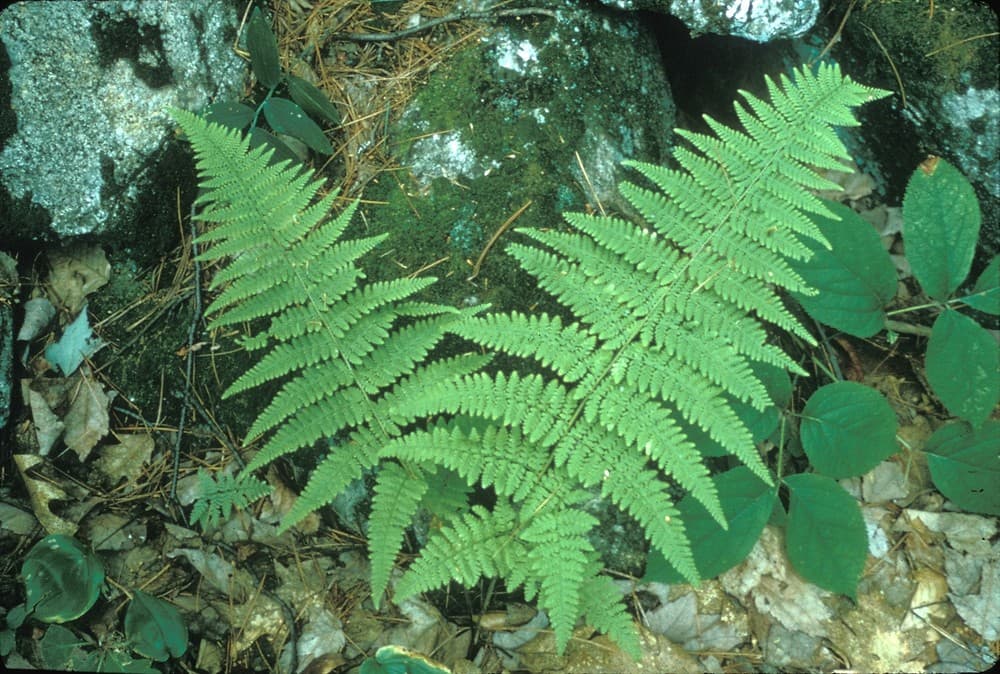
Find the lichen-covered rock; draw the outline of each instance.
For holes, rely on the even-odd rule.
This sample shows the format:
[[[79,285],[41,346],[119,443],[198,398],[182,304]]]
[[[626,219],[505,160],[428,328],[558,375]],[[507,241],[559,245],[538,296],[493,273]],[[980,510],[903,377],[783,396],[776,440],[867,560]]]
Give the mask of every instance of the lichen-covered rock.
[[[232,4],[221,0],[185,3],[144,0],[88,2],[67,1],[17,3],[0,13],[0,38],[6,58],[0,57],[0,133],[4,138],[0,161],[0,241],[11,242],[116,233],[150,243],[158,237],[157,231],[135,232],[137,222],[172,233],[176,215],[148,195],[147,188],[156,186],[157,160],[171,129],[164,112],[167,106],[195,109],[205,106],[214,96],[237,96],[246,67],[230,50],[238,19]],[[165,204],[173,203],[172,193],[165,192]]]
[[[708,33],[740,37],[758,42],[768,42],[772,40],[800,37],[814,25],[819,11],[819,0],[601,0],[604,4],[624,9],[639,9],[659,12],[677,17],[695,34]]]
[[[434,288],[441,301],[462,306],[490,300],[495,305],[525,309],[531,298],[512,276],[518,266],[501,252],[514,231],[505,233],[477,269],[474,264],[493,233],[516,214],[512,227],[559,227],[561,211],[623,208],[616,186],[628,173],[619,163],[628,158],[657,162],[665,161],[671,139],[675,112],[654,39],[632,16],[600,8],[588,12],[569,5],[554,18],[548,15],[505,21],[433,72],[391,130],[390,144],[404,170],[366,190],[366,201],[381,202],[364,208],[369,228],[394,233],[388,244],[393,261],[411,270],[438,261],[432,274],[442,279]]]

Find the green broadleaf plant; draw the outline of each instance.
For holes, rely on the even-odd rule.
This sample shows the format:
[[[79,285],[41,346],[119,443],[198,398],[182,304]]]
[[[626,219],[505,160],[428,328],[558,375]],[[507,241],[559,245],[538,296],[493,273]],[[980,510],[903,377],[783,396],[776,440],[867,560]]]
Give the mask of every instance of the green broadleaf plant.
[[[26,603],[8,612],[6,630],[8,645],[13,648],[13,633],[30,617],[46,623],[65,623],[83,616],[96,602],[105,579],[104,569],[99,558],[74,538],[55,533],[38,541],[27,554],[22,565],[21,576],[25,585]],[[180,615],[174,606],[136,590],[125,617],[125,631],[131,650],[159,661],[183,655],[187,647],[187,630]],[[135,660],[122,653],[105,653],[103,649],[90,649],[91,639],[78,637],[69,629],[54,625],[47,630],[44,639],[43,659],[50,668],[89,671],[155,672],[148,660]]]
[[[172,657],[180,657],[186,651],[188,643],[187,628],[177,609],[169,603],[138,590],[133,590],[133,596],[126,612],[124,621],[125,633],[133,649],[139,654],[159,662],[165,661]]]
[[[854,597],[868,548],[859,504],[835,480],[862,475],[895,451],[896,416],[883,397],[874,390],[854,382],[836,382],[817,389],[802,410],[800,430],[802,445],[817,473],[786,476],[780,480],[792,493],[787,514],[785,544],[790,563],[804,578],[824,589]],[[693,555],[702,577],[713,577],[740,563],[748,554],[775,510],[782,508],[777,488],[768,486],[737,468],[716,477],[720,499],[731,526],[728,532],[706,518],[703,510],[687,496],[677,506],[688,524]],[[682,580],[654,550],[650,555],[644,580],[674,583]]]
[[[962,174],[946,161],[933,156],[916,168],[907,186],[903,206],[905,252],[917,281],[935,303],[884,313],[891,298],[886,270],[891,268],[890,258],[870,233],[870,226],[843,206],[838,208],[847,233],[856,238],[850,256],[855,258],[850,282],[827,284],[825,306],[838,305],[839,312],[827,311],[812,298],[801,298],[803,308],[817,320],[855,336],[870,337],[882,328],[901,329],[907,326],[889,321],[889,317],[920,308],[935,307],[939,312],[931,328],[926,353],[926,373],[930,388],[949,412],[970,425],[976,447],[986,447],[961,471],[944,469],[951,461],[933,453],[935,447],[952,447],[952,442],[940,444],[928,441],[927,449],[935,485],[948,497],[980,508],[987,507],[986,499],[966,497],[1000,469],[1000,436],[978,433],[1000,402],[1000,349],[994,336],[961,310],[963,304],[990,315],[1000,315],[1000,261],[994,256],[968,294],[955,296],[969,275],[981,224],[981,215],[974,191]],[[849,255],[817,250],[811,260],[795,266],[811,284],[822,286],[832,267],[843,266],[838,260]],[[958,430],[945,430],[954,424],[938,429],[949,437]],[[968,489],[962,486],[960,477],[968,481]]]
[[[273,135],[259,132],[258,121],[261,114],[275,133],[293,137],[320,154],[333,154],[333,148],[320,126],[310,117],[335,125],[340,123],[340,115],[327,96],[313,84],[304,79],[282,71],[276,38],[261,9],[255,7],[246,26],[246,43],[254,76],[267,91],[262,101],[254,108],[238,103],[223,101],[212,104],[206,111],[206,118],[231,128],[251,130],[251,147],[265,144],[278,150],[277,160],[296,156],[287,144]],[[283,84],[292,100],[274,95]]]

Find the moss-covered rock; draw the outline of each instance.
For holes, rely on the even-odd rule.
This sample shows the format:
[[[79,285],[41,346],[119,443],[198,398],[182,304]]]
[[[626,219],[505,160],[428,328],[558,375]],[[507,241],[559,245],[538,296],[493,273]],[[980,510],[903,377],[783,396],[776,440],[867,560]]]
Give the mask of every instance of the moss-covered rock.
[[[653,39],[632,18],[609,11],[582,12],[566,9],[553,17],[540,17],[502,24],[434,72],[391,129],[391,146],[404,170],[383,175],[365,194],[364,218],[368,231],[392,233],[383,250],[384,264],[369,275],[389,277],[435,264],[429,272],[442,280],[433,287],[439,301],[457,306],[489,301],[496,307],[529,310],[542,296],[501,250],[517,234],[505,231],[478,268],[475,263],[495,232],[525,205],[511,227],[560,227],[562,210],[621,209],[616,184],[625,176],[619,162],[627,158],[659,162],[666,158],[675,112]]]

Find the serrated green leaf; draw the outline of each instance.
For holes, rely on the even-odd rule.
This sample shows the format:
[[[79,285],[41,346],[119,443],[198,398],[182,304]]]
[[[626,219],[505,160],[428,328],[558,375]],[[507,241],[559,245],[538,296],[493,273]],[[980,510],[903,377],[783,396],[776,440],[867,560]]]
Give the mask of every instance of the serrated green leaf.
[[[789,559],[796,570],[805,579],[824,589],[856,598],[857,584],[863,570],[868,550],[866,530],[858,503],[831,478],[814,474],[798,474],[786,477],[784,481],[791,493],[786,534],[786,547]]]
[[[947,310],[938,317],[933,326],[926,353],[926,374],[932,390],[951,413],[969,421],[974,427],[980,425],[990,414],[1000,399],[1000,352],[996,339],[972,319],[952,310]]]
[[[809,216],[833,247],[828,249],[812,239],[804,238],[803,242],[812,252],[812,257],[806,261],[789,260],[789,263],[818,294],[809,296],[798,293],[792,294],[811,317],[820,322],[857,337],[869,337],[882,330],[886,317],[884,308],[896,294],[897,284],[895,269],[874,228],[849,208],[840,204],[828,202],[824,204],[839,220],[813,214]]]
[[[164,601],[136,589],[126,612],[124,623],[126,636],[136,652],[155,661],[164,661],[172,657],[180,657],[186,651],[188,644],[188,633],[183,620],[175,607]]]
[[[96,601],[105,576],[100,559],[76,540],[65,535],[55,534],[42,539],[27,553],[20,572],[26,587],[26,608],[33,617],[43,622],[61,623],[76,619],[88,611]]]
[[[340,113],[325,94],[313,84],[303,79],[293,75],[287,75],[286,84],[291,97],[303,110],[314,118],[322,119],[333,125],[338,125],[341,121]]]
[[[980,311],[994,315],[1000,315],[1000,256],[995,256],[980,275],[971,293],[961,299],[968,305]]]
[[[869,471],[886,458],[897,451],[895,436],[897,425],[896,416],[886,399],[876,390],[858,383],[842,381],[823,386],[811,396],[802,413],[800,435],[803,448],[817,472],[836,479],[861,475]]]
[[[699,576],[704,579],[714,578],[744,560],[755,544],[770,516],[777,493],[776,487],[769,487],[745,466],[740,466],[711,478],[716,484],[722,508],[729,526],[728,530],[723,530],[712,515],[695,499],[688,495],[676,505],[688,537]],[[650,549],[643,582],[660,582],[668,584],[685,583],[685,578],[670,565],[658,550]]]
[[[924,163],[912,174],[904,195],[903,208],[905,253],[914,275],[926,293],[934,299],[944,301],[955,291],[968,275],[979,234],[981,219],[979,204],[972,186],[961,172],[942,158]]]
[[[931,476],[935,485],[942,494],[961,508],[973,512],[996,516],[1000,516],[1000,427],[1000,421],[988,420],[980,429],[974,429],[966,422],[959,421],[947,424],[938,429],[928,440],[925,446]]]
[[[316,152],[331,154],[333,149],[319,126],[309,118],[301,108],[293,102],[283,98],[271,97],[263,104],[262,108],[267,122],[275,132],[289,135],[299,139]]]
[[[259,7],[255,8],[247,25],[246,43],[251,59],[251,66],[257,80],[266,88],[272,89],[280,82],[281,74],[278,48],[275,36]]]

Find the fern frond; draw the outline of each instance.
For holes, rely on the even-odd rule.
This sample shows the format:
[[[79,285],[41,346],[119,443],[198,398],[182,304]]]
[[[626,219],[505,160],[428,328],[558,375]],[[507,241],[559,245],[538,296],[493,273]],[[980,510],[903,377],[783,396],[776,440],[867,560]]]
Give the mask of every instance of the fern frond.
[[[378,609],[398,553],[401,547],[405,528],[409,526],[429,485],[424,472],[412,464],[407,468],[392,462],[386,462],[380,468],[375,486],[368,532],[371,568],[372,596],[374,604]]]
[[[242,509],[271,492],[270,485],[252,476],[237,477],[231,474],[220,473],[213,475],[199,468],[198,475],[198,486],[199,494],[194,503],[190,516],[190,523],[199,524],[204,528],[214,526],[229,519],[234,509]]]
[[[472,586],[482,578],[506,576],[509,568],[505,561],[523,559],[527,548],[514,535],[516,520],[515,511],[501,500],[490,510],[480,506],[472,506],[471,511],[453,520],[449,524],[431,533],[420,555],[400,579],[395,588],[395,597],[399,600],[445,585],[453,579],[467,586]]]
[[[557,647],[561,652],[568,642],[580,613],[581,593],[586,578],[596,575],[599,565],[595,562],[596,555],[587,535],[598,523],[594,517],[580,510],[551,511],[537,517],[520,533],[520,539],[529,543],[528,558],[533,575],[540,580],[539,605],[547,611],[554,631]]]

